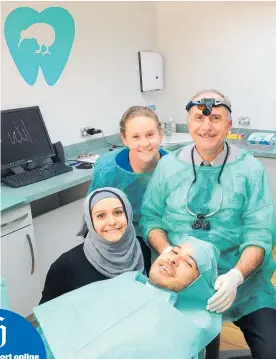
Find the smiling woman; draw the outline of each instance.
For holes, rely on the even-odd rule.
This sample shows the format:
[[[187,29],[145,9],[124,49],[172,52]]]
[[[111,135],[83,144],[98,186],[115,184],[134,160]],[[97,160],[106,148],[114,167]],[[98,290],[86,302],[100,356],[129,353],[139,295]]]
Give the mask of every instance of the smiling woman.
[[[88,193],[94,190],[105,186],[118,188],[126,194],[132,206],[134,215],[133,222],[137,233],[139,236],[139,230],[138,225],[141,215],[140,211],[142,199],[148,183],[159,161],[167,152],[159,148],[163,137],[161,125],[157,115],[149,108],[142,106],[133,106],[124,113],[120,122],[120,132],[122,141],[126,147],[101,156],[94,166],[93,177]]]
[[[125,212],[123,208],[122,204],[118,198],[105,198],[96,203],[93,207],[92,212],[92,220],[95,231],[108,241],[115,242],[119,241],[126,230],[127,226],[127,220]]]
[[[102,280],[115,277],[123,273],[133,271],[139,271],[148,275],[150,264],[150,251],[142,239],[139,241],[136,237],[135,231],[132,221],[132,209],[130,204],[126,197],[120,190],[113,188],[105,187],[94,191],[88,195],[84,202],[84,226],[88,231],[87,235],[83,243],[65,253],[53,263],[47,275],[42,298],[40,304],[88,284]]]

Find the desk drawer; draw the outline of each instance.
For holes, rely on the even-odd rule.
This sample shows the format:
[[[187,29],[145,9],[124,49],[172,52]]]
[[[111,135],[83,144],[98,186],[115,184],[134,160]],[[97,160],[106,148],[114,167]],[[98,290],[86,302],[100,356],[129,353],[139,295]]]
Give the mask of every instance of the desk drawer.
[[[1,212],[1,237],[20,229],[28,225],[32,224],[32,216],[31,211],[29,203],[28,205],[24,205],[5,210]]]

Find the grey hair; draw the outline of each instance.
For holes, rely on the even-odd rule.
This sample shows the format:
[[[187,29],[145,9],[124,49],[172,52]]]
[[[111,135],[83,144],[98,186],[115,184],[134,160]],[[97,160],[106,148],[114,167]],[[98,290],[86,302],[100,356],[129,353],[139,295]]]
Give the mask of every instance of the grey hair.
[[[201,95],[206,94],[204,93],[210,92],[214,93],[221,97],[227,104],[231,109],[231,102],[229,98],[219,91],[215,89],[206,89],[198,92],[191,98],[191,101],[195,100],[195,99]],[[232,120],[232,116],[230,112],[227,109],[228,115],[228,120],[230,121]]]

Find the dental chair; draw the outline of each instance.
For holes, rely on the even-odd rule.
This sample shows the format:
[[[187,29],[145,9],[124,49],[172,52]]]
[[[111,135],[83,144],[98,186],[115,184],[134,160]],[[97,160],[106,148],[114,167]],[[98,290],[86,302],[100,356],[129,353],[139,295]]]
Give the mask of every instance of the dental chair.
[[[220,336],[217,336],[206,348],[205,359],[252,359],[252,357],[249,350],[229,351],[220,352],[219,350],[220,340]],[[0,309],[9,309],[9,303],[8,294],[4,278],[0,277]],[[47,344],[46,348],[47,358],[53,358],[50,350]],[[200,358],[204,357],[199,355],[199,359]]]

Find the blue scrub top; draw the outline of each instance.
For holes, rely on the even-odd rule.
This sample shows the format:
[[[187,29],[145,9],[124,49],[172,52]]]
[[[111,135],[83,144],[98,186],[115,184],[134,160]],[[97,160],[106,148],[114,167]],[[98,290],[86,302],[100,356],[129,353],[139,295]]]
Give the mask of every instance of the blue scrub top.
[[[118,154],[116,157],[116,164],[123,169],[130,172],[133,172],[129,159],[129,150],[127,147],[120,152]],[[160,148],[159,152],[160,154],[160,159],[168,153],[164,150]]]

